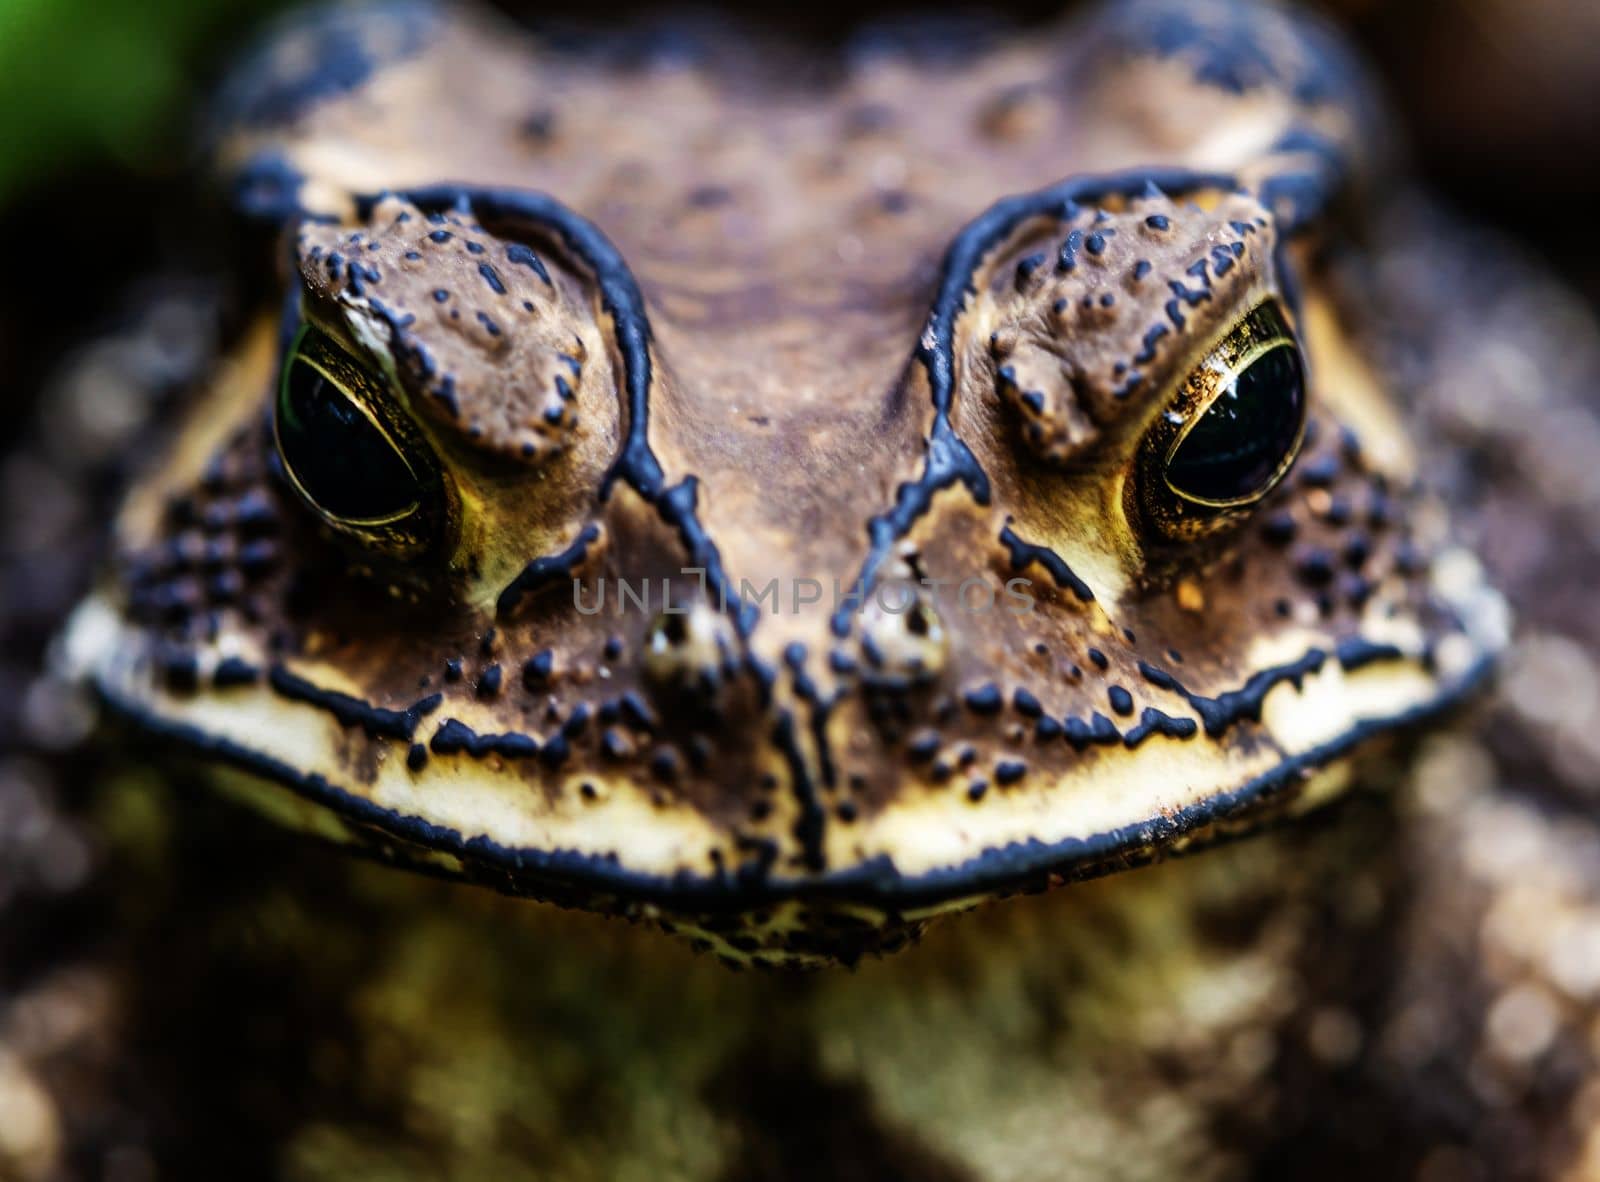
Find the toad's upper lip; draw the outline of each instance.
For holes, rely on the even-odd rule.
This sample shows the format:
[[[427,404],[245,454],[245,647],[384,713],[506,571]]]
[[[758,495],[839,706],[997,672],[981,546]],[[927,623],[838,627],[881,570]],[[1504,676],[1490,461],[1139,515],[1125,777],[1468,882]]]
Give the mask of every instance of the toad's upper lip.
[[[370,826],[418,847],[459,858],[469,874],[518,893],[564,898],[572,895],[657,905],[673,910],[725,915],[791,899],[839,902],[895,914],[937,909],[963,901],[1094,877],[1154,860],[1164,850],[1189,839],[1205,837],[1221,823],[1243,821],[1291,800],[1310,775],[1342,759],[1356,747],[1380,735],[1409,729],[1457,708],[1483,686],[1493,672],[1496,656],[1484,653],[1434,697],[1390,714],[1362,719],[1336,737],[1290,757],[1232,789],[1104,831],[1053,841],[1031,839],[992,846],[961,862],[913,874],[903,873],[889,854],[806,876],[676,873],[665,875],[631,869],[616,856],[571,849],[511,848],[486,835],[469,835],[418,816],[392,811],[313,772],[305,772],[257,748],[158,713],[98,680],[97,695],[112,712],[166,743],[283,786],[357,826]]]

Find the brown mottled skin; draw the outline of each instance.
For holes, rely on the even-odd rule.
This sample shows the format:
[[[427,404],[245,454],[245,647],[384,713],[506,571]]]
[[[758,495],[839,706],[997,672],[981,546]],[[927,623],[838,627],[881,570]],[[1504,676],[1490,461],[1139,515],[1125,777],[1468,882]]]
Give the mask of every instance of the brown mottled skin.
[[[1356,74],[1322,32],[1282,13],[1220,5],[1194,8],[1174,41],[1161,8],[1114,8],[1070,28],[915,69],[891,50],[801,74],[781,48],[710,44],[697,60],[606,69],[458,10],[336,16],[290,31],[240,75],[216,153],[244,211],[280,227],[280,279],[121,518],[117,570],[81,614],[69,647],[108,702],[153,728],[290,788],[267,806],[408,860],[559,902],[658,919],[730,958],[815,964],[900,945],[936,912],[1150,860],[1337,789],[1350,747],[1461,699],[1501,642],[1498,605],[1417,478],[1411,446],[1323,256],[1346,249],[1345,211],[1377,162]],[[403,518],[355,525],[296,473],[347,439],[284,437],[302,324],[417,479]],[[1228,382],[1274,345],[1301,358],[1305,401],[1255,483],[1212,504],[1173,491],[1168,459]],[[323,86],[319,69],[354,40],[372,56],[364,82]],[[839,609],[832,589],[858,586],[864,605]]]
[[[118,562],[69,632],[66,657],[122,715],[233,765],[249,743],[300,796],[225,773],[223,786],[283,819],[396,862],[643,922],[620,924],[364,865],[146,776],[107,777],[98,819],[133,888],[118,895],[129,947],[111,956],[116,1023],[171,1053],[152,1084],[178,1122],[150,1133],[152,1159],[178,1175],[230,1165],[290,1178],[1114,1178],[1583,1176],[1595,1158],[1592,1050],[1600,880],[1586,828],[1506,787],[1552,724],[1526,698],[1499,702],[1481,736],[1434,735],[1410,773],[1385,735],[1453,703],[1501,639],[1496,600],[1455,538],[1485,545],[1495,574],[1525,592],[1538,566],[1494,548],[1508,512],[1583,523],[1582,464],[1542,448],[1535,413],[1501,425],[1463,410],[1519,394],[1593,427],[1569,396],[1600,368],[1592,323],[1561,321],[1539,277],[1399,197],[1358,77],[1323,66],[1334,49],[1272,8],[1133,4],[956,58],[889,49],[800,75],[786,49],[713,42],[700,65],[573,55],[453,15],[352,89],[267,118],[231,113],[218,164],[286,260],[258,312],[211,366],[118,523]],[[855,578],[870,548],[869,524],[923,471],[938,416],[928,368],[918,358],[946,247],[993,202],[1071,177],[1155,165],[1235,172],[1244,187],[1131,196],[1025,221],[984,251],[953,327],[951,426],[989,482],[943,487],[885,561],[891,575],[1033,577],[1033,613],[864,610],[838,638],[824,604],[739,622],[694,596],[682,534],[625,478],[599,495],[630,430],[618,322],[587,266],[544,231],[463,210],[429,223],[418,188],[442,182],[543,190],[600,227],[637,279],[651,330],[650,444],[668,488],[697,479],[696,513],[732,578]],[[277,310],[298,285],[302,314],[370,367],[437,467],[437,529],[377,534],[327,524],[275,471],[272,410],[285,340]],[[1310,431],[1291,472],[1259,502],[1201,516],[1149,491],[1149,442],[1223,338],[1266,300],[1280,306],[1307,361]],[[525,564],[578,546],[582,577],[670,578],[690,613],[583,616],[566,583],[498,604]],[[1379,790],[1264,835],[926,927],[934,912],[1149,861],[1322,799],[1348,782]],[[1261,200],[1266,181],[1322,167],[1298,128],[1337,144],[1337,210],[1284,233],[1293,202]],[[1268,51],[1232,85],[1206,41],[1147,42],[1180,9],[1234,48],[1243,27]],[[682,929],[730,963],[810,964],[917,946],[813,976],[734,973],[647,928]],[[482,736],[570,737],[564,761],[465,747],[450,718]],[[1176,324],[1165,305],[1219,245],[1235,260]],[[1117,741],[1079,744],[1045,733],[1021,689],[1058,723],[1106,715]],[[1515,359],[1559,343],[1570,370],[1548,383],[1517,382]],[[1002,531],[1063,561],[1094,596],[1058,584],[1040,550],[1017,565]],[[1157,321],[1169,324],[1133,393],[1113,393]],[[1196,726],[1127,741],[1147,705]],[[1267,670],[1258,712],[1207,718]],[[637,876],[608,878],[539,853],[588,852]],[[985,850],[1048,846],[1040,862],[982,861]],[[913,910],[894,906],[896,886],[930,874]],[[1140,662],[1167,669],[1201,705],[1139,672]],[[661,887],[660,875],[716,883],[687,897]],[[1268,792],[1190,812],[1266,776]],[[1072,231],[1084,231],[1073,270],[1053,263]],[[1508,438],[1518,447],[1488,483],[1479,475]],[[1126,828],[1116,841],[1079,852],[1069,842]],[[407,40],[369,15],[373,46]],[[1269,671],[1324,651],[1296,680]],[[309,220],[284,204],[286,165]],[[551,281],[505,253],[533,249]]]

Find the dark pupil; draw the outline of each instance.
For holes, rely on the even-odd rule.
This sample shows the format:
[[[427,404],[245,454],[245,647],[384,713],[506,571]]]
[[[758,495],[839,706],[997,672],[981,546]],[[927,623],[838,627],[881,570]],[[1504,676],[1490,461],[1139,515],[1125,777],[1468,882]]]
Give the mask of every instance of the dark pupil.
[[[419,504],[419,486],[413,472],[385,436],[348,396],[297,352],[290,361],[280,396],[277,430],[280,452],[300,487],[323,512],[334,518],[352,522],[379,522],[400,517]]]
[[[1247,366],[1209,407],[1169,461],[1165,476],[1173,489],[1184,496],[1203,501],[1226,502],[1248,498],[1267,489],[1298,440],[1304,408],[1302,372],[1297,350],[1286,344],[1272,349]]]

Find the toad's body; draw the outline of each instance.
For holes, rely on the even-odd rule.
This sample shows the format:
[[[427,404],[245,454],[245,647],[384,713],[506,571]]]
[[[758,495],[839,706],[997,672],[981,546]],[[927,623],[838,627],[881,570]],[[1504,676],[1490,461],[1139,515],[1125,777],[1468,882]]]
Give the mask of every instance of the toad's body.
[[[1137,864],[1402,770],[1381,739],[1464,698],[1503,642],[1499,603],[1453,538],[1517,537],[1488,559],[1544,622],[1596,643],[1586,606],[1549,593],[1550,571],[1594,570],[1593,546],[1555,569],[1527,557],[1549,519],[1570,539],[1596,536],[1579,391],[1600,368],[1592,327],[1528,272],[1407,203],[1358,75],[1316,25],[1248,3],[1127,3],[1023,35],[874,37],[837,56],[733,38],[534,38],[467,14],[404,4],[306,17],[235,74],[217,121],[217,168],[241,214],[240,316],[115,525],[117,559],[68,632],[67,654],[119,715],[251,777],[233,785],[279,817],[394,861],[689,932],[716,960],[646,930],[365,865],[182,791],[106,777],[106,839],[131,853],[118,899],[117,1020],[160,1053],[149,1109],[181,1118],[150,1141],[160,1165],[311,1178],[1129,1178],[1455,1176],[1519,1176],[1506,1162],[1576,1163],[1593,1117],[1593,985],[1582,950],[1600,911],[1591,832],[1509,792],[1477,740],[1436,738],[1399,813],[1377,792],[1310,823],[929,927],[934,912]],[[1524,676],[1504,729],[1520,780],[1555,722]],[[721,965],[857,963],[856,972],[731,974]],[[1534,382],[1531,360],[1558,355],[1567,368]]]
[[[1331,211],[1359,201],[1375,144],[1352,73],[1319,31],[1271,9],[1129,4],[1057,34],[946,56],[892,43],[808,71],[782,51],[723,41],[638,61],[571,53],[461,14],[402,6],[310,20],[239,74],[225,108],[218,160],[242,211],[281,230],[288,266],[121,521],[118,578],[81,613],[72,646],[109,702],[148,725],[294,791],[274,804],[402,858],[604,910],[661,915],[727,954],[808,962],[896,944],[928,914],[978,898],[1133,864],[1338,782],[1329,772],[1359,740],[1440,710],[1476,683],[1499,641],[1494,601],[1423,496],[1386,379],[1365,351],[1359,301],[1334,287],[1325,260],[1351,241]]]

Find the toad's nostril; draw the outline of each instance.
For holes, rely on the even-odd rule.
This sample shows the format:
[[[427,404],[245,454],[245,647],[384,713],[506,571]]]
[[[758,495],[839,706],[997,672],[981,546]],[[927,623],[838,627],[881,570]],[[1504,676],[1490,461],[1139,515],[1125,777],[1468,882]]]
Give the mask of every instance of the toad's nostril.
[[[711,697],[737,672],[739,649],[731,622],[708,604],[696,603],[688,608],[661,612],[653,622],[647,635],[644,656],[644,672],[649,679],[661,688],[684,690]]]
[[[948,636],[941,617],[927,589],[907,582],[884,586],[870,598],[861,613],[861,642],[869,680],[903,684],[914,684],[933,680],[944,671],[948,654]]]

